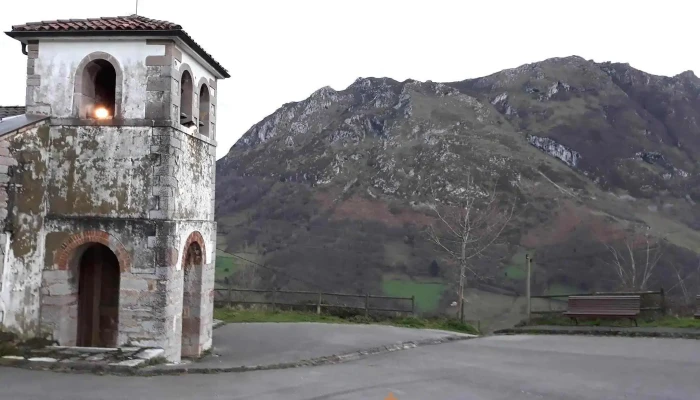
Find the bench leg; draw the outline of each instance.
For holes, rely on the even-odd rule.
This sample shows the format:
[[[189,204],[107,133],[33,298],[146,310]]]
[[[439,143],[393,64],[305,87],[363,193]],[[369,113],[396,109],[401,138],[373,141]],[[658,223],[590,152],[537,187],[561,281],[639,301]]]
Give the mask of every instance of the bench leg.
[[[576,325],[578,325],[578,321],[577,318],[572,318],[574,321]]]
[[[638,327],[638,324],[636,318],[631,319],[634,321],[635,327]]]

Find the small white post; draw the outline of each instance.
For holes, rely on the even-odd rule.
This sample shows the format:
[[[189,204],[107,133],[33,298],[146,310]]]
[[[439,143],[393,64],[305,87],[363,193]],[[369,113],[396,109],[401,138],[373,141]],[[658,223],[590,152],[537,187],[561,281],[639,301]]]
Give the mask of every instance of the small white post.
[[[531,264],[532,260],[529,256],[529,254],[526,254],[527,270],[526,292],[527,302],[527,320],[530,324],[531,316]]]

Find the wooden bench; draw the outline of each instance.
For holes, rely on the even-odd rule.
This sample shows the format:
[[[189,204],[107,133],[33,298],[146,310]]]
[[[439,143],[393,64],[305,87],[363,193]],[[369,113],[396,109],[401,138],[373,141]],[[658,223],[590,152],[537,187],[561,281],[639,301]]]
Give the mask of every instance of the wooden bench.
[[[641,313],[641,296],[637,295],[621,295],[617,296],[603,295],[592,295],[590,296],[570,296],[568,299],[568,309],[564,314],[574,320],[578,326],[578,318],[628,318],[634,321],[636,327],[637,323],[636,317]]]
[[[696,298],[696,310],[693,318],[700,319],[700,296],[699,294]]]

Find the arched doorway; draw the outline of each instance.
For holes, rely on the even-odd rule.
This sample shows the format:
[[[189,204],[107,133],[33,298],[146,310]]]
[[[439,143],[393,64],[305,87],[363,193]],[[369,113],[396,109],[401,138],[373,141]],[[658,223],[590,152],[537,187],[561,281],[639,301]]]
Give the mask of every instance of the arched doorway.
[[[78,318],[77,345],[91,347],[116,347],[118,338],[118,318],[120,275],[119,261],[111,249],[102,244],[96,243],[88,245],[79,260],[78,295]]]
[[[193,242],[187,246],[185,256],[183,260],[183,303],[182,326],[182,339],[181,355],[184,357],[199,357],[201,354],[201,347],[200,343],[201,329],[202,278],[203,256],[202,249],[199,243]]]

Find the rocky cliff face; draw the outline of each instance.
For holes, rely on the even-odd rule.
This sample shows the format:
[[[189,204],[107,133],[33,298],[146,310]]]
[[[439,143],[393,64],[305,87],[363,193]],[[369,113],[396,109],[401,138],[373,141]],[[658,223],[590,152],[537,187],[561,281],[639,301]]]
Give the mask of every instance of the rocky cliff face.
[[[700,249],[700,162],[700,80],[690,71],[674,77],[653,76],[624,64],[596,63],[577,57],[551,59],[461,82],[443,83],[361,78],[341,92],[325,86],[302,102],[286,104],[250,129],[217,165],[217,213],[224,244],[230,251],[246,251],[294,276],[302,275],[322,287],[377,291],[387,279],[419,280],[431,274],[427,266],[437,259],[442,267],[434,278],[451,282],[450,262],[426,241],[422,230],[436,220],[426,205],[455,202],[469,190],[481,190],[481,183],[496,180],[500,191],[519,201],[518,217],[506,235],[509,244],[479,263],[492,272],[489,284],[520,291],[523,283],[515,274],[524,250],[539,255],[536,290],[544,291],[563,286],[582,290],[614,287],[614,278],[604,266],[604,246],[630,223],[645,225],[654,235],[668,237],[673,247],[654,284],[669,283],[669,265],[689,268]],[[466,176],[475,176],[476,187],[468,187]],[[294,280],[275,277],[292,286]]]

